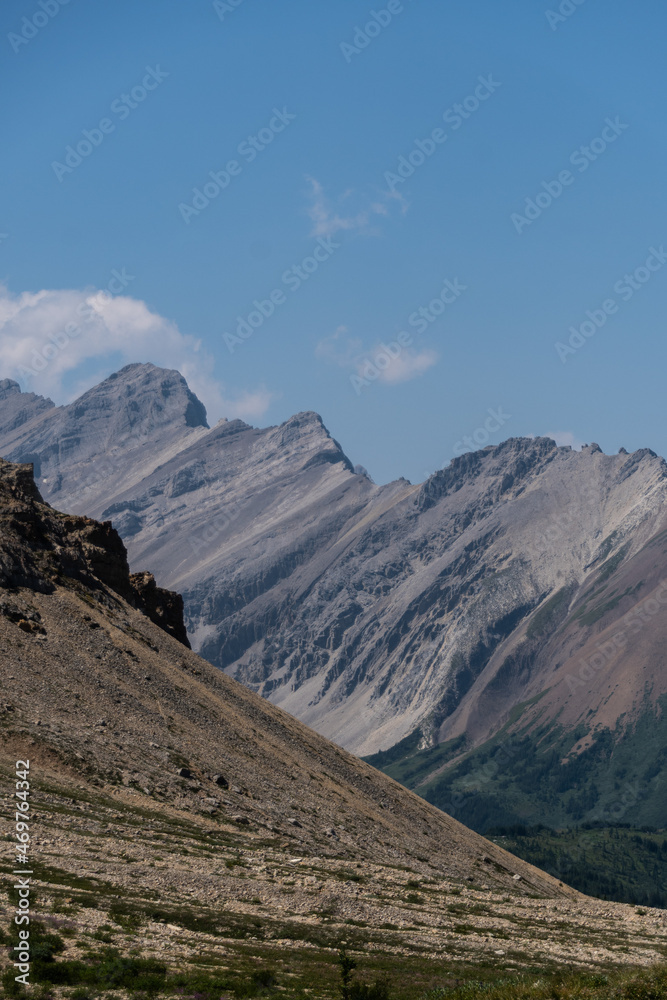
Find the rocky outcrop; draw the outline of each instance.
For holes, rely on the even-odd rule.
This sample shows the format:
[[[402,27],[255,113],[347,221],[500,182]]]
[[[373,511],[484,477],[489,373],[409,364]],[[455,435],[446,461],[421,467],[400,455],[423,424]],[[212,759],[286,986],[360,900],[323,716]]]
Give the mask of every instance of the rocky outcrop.
[[[43,593],[51,593],[58,587],[77,583],[94,590],[104,587],[125,599],[167,632],[189,647],[183,619],[183,605],[181,596],[159,588],[149,573],[130,574],[125,546],[110,521],[99,523],[86,517],[61,514],[44,502],[35,484],[31,465],[17,465],[0,460],[0,587],[9,590],[24,588]]]
[[[130,599],[134,606],[139,608],[157,625],[184,645],[190,648],[183,616],[183,600],[180,594],[161,588],[157,587],[154,576],[148,572],[142,572],[129,575],[129,582],[131,590]]]

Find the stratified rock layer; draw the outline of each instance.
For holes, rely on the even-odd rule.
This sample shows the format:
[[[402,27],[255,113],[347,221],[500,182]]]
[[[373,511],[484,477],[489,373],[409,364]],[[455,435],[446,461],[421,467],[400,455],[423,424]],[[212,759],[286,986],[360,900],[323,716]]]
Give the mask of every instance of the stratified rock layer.
[[[67,913],[66,959],[94,963],[91,941],[112,942],[120,957],[143,955],[187,972],[236,966],[245,958],[291,970],[303,957],[312,983],[314,962],[330,964],[341,939],[358,955],[417,970],[420,985],[442,983],[442,966],[472,971],[492,953],[495,970],[576,965],[587,969],[659,960],[665,949],[665,924],[660,912],[589,899],[484,839],[199,658],[124,599],[118,588],[147,594],[148,611],[155,599],[151,578],[129,580],[118,538],[109,526],[54,511],[41,501],[26,468],[0,463],[0,535],[2,543],[0,586],[0,772],[9,778],[0,790],[0,837],[16,844],[14,780],[18,761],[30,761],[30,880],[39,919],[58,929]],[[16,875],[0,872],[1,916],[6,927],[16,909]]]
[[[353,466],[314,412],[300,413],[281,425],[260,430],[239,421],[224,421],[208,430],[202,410],[180,375],[147,364],[126,367],[67,408],[49,407],[42,399],[13,391],[0,404],[0,452],[11,459],[35,462],[44,495],[56,506],[111,520],[126,541],[132,566],[150,566],[160,584],[183,593],[190,641],[205,658],[338,742],[363,754],[385,749],[420,727],[426,741],[444,740],[464,732],[477,743],[506,723],[515,705],[542,694],[539,711],[569,727],[628,724],[648,695],[654,705],[667,688],[665,615],[648,617],[642,641],[620,647],[611,673],[592,675],[583,691],[567,681],[600,637],[658,588],[667,560],[661,547],[646,548],[667,526],[667,468],[664,461],[648,450],[608,456],[595,444],[577,453],[546,438],[515,439],[462,456],[418,486],[402,480],[379,487]],[[590,589],[606,587],[601,615],[577,614]],[[618,574],[630,574],[618,590]]]

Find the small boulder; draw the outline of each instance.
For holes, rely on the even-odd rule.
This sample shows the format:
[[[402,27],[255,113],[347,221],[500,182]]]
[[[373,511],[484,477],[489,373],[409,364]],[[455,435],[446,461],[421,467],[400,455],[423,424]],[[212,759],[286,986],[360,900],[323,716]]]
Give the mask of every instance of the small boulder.
[[[192,774],[189,768],[183,767],[177,771],[178,776],[187,779],[192,778]]]
[[[212,776],[212,781],[217,785],[225,789],[229,787],[229,784],[226,778],[221,774],[216,774]]]

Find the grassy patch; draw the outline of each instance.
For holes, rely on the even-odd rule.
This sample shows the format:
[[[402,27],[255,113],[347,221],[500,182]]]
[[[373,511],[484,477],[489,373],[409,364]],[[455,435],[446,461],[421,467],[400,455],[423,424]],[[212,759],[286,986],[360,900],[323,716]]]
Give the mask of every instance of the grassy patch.
[[[551,597],[533,616],[527,629],[527,633],[528,638],[532,638],[539,637],[550,629],[559,616],[563,614],[567,608],[570,592],[569,588],[562,588]]]
[[[547,976],[539,972],[498,979],[488,982],[469,982],[433,989],[424,994],[422,1000],[495,1000],[613,1000],[661,1000],[667,996],[667,966],[661,965],[649,970],[631,970],[615,974],[593,973],[566,973]]]

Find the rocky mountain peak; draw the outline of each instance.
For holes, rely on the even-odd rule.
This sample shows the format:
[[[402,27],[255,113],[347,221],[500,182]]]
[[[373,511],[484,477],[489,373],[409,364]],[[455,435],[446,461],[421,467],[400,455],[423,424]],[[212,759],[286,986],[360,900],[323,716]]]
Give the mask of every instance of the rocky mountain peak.
[[[491,477],[495,491],[504,492],[539,469],[553,458],[557,450],[556,442],[549,438],[511,438],[496,446],[491,446],[455,457],[447,467],[433,474],[422,486],[416,502],[421,511],[428,509],[441,499],[458,491],[464,486],[472,483],[482,476]]]
[[[342,463],[349,472],[354,472],[354,466],[343,450],[338,441],[333,438],[324,424],[322,417],[314,411],[303,411],[293,416],[279,426],[281,445],[310,453],[304,468],[325,463],[335,464]]]
[[[206,410],[203,404],[191,390],[183,376],[176,370],[163,369],[149,363],[136,363],[126,366],[83,394],[75,403],[75,416],[81,416],[86,410],[99,411],[100,407],[125,415],[133,426],[143,418],[149,418],[157,425],[168,423],[181,423],[190,428],[200,427],[208,428]]]
[[[111,525],[55,511],[40,499],[28,466],[0,462],[0,661],[3,667],[0,712],[0,768],[8,775],[27,757],[40,784],[40,805],[49,818],[39,874],[40,917],[48,929],[59,929],[63,900],[75,895],[64,954],[45,964],[50,980],[71,982],[71,969],[82,982],[109,972],[109,949],[91,949],[101,926],[123,925],[113,941],[124,951],[111,961],[128,977],[148,969],[152,984],[182,982],[186,965],[194,970],[182,992],[220,996],[246,979],[227,979],[227,968],[247,962],[254,975],[260,961],[300,970],[285,996],[303,996],[300,982],[312,982],[312,969],[330,966],[335,943],[346,939],[356,950],[412,958],[419,991],[442,984],[443,954],[477,978],[477,964],[503,972],[546,962],[585,968],[656,961],[665,950],[665,931],[657,912],[590,900],[500,849],[236,683],[174,641],[179,598],[158,589],[151,574],[128,574],[124,547]],[[317,601],[328,624],[291,598],[241,625],[237,639],[254,647],[271,624],[306,626],[311,636],[289,640],[284,652],[302,655],[301,674],[314,666],[314,656],[355,655],[345,633],[354,620],[340,604],[349,585],[338,586],[319,554],[309,576],[303,530],[348,557],[365,536],[387,560],[383,574],[363,550],[364,571],[375,572],[378,589],[407,578],[398,561],[408,548],[388,547],[385,520],[394,504],[413,495],[404,485],[373,489],[364,478],[314,468],[299,479],[299,463],[271,489],[267,476],[259,484],[268,518],[263,536],[256,478],[250,507],[228,478],[197,526],[195,509],[154,537],[156,553],[173,541],[202,543],[207,553],[245,514],[248,531],[239,544],[240,566],[253,560],[253,535],[265,559],[275,538],[285,547],[281,508],[297,528],[287,555],[264,567],[264,584],[271,587],[295,571],[302,594],[328,574]],[[214,485],[233,463],[234,482],[247,459],[251,477],[257,475],[254,449],[270,438],[274,452],[280,428],[261,432],[248,427],[226,438],[192,434],[193,447],[222,456],[219,466],[208,465]],[[229,549],[214,574],[226,590],[205,588],[226,615],[236,595],[241,609],[265,596],[256,564],[232,591]],[[404,507],[397,511],[393,533],[411,528]],[[149,481],[140,492],[152,500],[158,484]],[[428,613],[428,592],[412,593]],[[267,667],[282,651],[265,647]],[[437,622],[419,636],[431,644]],[[340,495],[350,504],[347,517],[341,518]],[[380,503],[373,522],[367,498]],[[332,661],[333,681],[342,673]],[[426,552],[415,552],[414,569]],[[424,957],[435,956],[431,973]]]
[[[74,580],[96,591],[106,587],[143,612],[166,632],[189,647],[183,619],[183,603],[181,596],[157,587],[152,576],[146,573],[130,574],[125,546],[109,521],[101,523],[86,517],[61,514],[44,502],[35,484],[31,464],[18,465],[0,460],[0,587],[9,589],[26,588],[43,593],[51,593],[58,586],[71,586]]]
[[[87,513],[94,513],[89,500],[100,492],[107,494],[113,483],[119,487],[128,486],[136,474],[141,478],[185,446],[193,437],[208,432],[205,408],[178,371],[160,368],[151,364],[131,364],[113,374],[68,405],[55,407],[52,402],[34,394],[16,391],[16,384],[6,380],[0,393],[0,453],[6,460],[32,463],[41,489],[50,502]]]
[[[32,420],[49,410],[55,410],[54,403],[49,399],[30,392],[22,392],[19,383],[11,379],[1,379],[0,384],[0,423],[5,434],[9,433],[27,424]]]
[[[34,462],[41,492],[53,506],[112,521],[127,545],[133,571],[150,565],[158,583],[183,594],[191,643],[209,660],[347,747],[366,753],[385,748],[423,727],[435,739],[457,738],[465,730],[480,739],[502,724],[513,706],[553,685],[553,670],[572,655],[557,629],[568,620],[567,644],[593,643],[601,622],[626,614],[661,577],[662,567],[646,566],[647,553],[660,553],[667,524],[667,465],[648,450],[606,456],[596,444],[577,452],[546,437],[516,438],[460,456],[419,486],[403,481],[377,486],[352,464],[315,411],[299,412],[278,426],[258,428],[233,419],[208,430],[202,408],[179,373],[150,365],[130,365],[68,406],[34,414],[18,427],[15,416],[28,397],[8,385],[0,402],[0,454],[15,461]],[[651,673],[657,656],[649,648],[638,656],[627,704],[648,684],[661,691]],[[593,697],[586,704],[561,685],[552,713],[566,706],[575,725],[580,711],[602,711]],[[619,695],[603,708],[612,726],[628,706]],[[146,608],[154,601],[154,580],[135,578]],[[597,602],[597,573],[612,592]],[[662,619],[656,614],[646,632],[647,642]]]
[[[21,392],[20,386],[16,381],[9,379],[2,379],[0,382],[0,401],[14,394]]]

